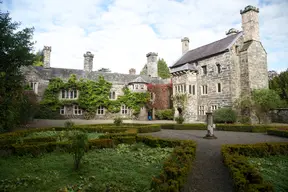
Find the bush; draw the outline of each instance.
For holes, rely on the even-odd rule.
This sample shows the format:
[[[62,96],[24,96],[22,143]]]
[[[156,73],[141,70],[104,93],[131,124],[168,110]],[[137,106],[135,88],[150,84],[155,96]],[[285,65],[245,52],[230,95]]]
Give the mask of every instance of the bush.
[[[166,109],[164,110],[157,110],[155,114],[156,119],[161,120],[173,120],[174,116],[174,112],[173,109]]]
[[[161,129],[166,129],[181,130],[207,130],[207,125],[205,124],[161,124]]]
[[[213,115],[214,115],[214,122],[217,123],[235,123],[237,119],[237,115],[235,111],[230,108],[221,108],[217,110],[216,110]]]
[[[267,134],[269,135],[273,135],[281,137],[285,137],[288,138],[288,128],[271,128],[267,130]]]
[[[160,125],[146,125],[148,126],[138,127],[137,129],[139,133],[143,133],[156,132],[161,131],[161,129]]]
[[[66,128],[73,128],[75,124],[73,121],[69,120],[67,121],[65,121],[64,126]]]
[[[244,191],[259,192],[265,191],[266,192],[270,192],[274,191],[272,186],[269,182],[264,181],[258,170],[250,164],[245,156],[252,157],[263,157],[271,155],[288,155],[288,143],[260,143],[256,144],[245,144],[227,145],[223,145],[221,151],[223,156],[223,160],[225,164],[229,169],[233,178],[234,185],[235,191],[240,192]]]
[[[177,123],[177,124],[181,124],[185,121],[184,120],[183,116],[178,116],[180,117],[176,117],[175,120]]]
[[[217,124],[216,126],[216,130],[227,131],[244,132],[266,132],[266,131],[269,126],[263,125],[253,125],[237,124]]]
[[[117,126],[119,126],[123,124],[123,121],[121,117],[118,117],[114,118],[114,124]]]
[[[78,170],[80,165],[81,159],[82,159],[84,155],[86,150],[87,150],[88,137],[86,133],[82,132],[76,132],[73,139],[72,140],[72,145],[71,147],[73,155],[74,162],[74,166],[75,170]]]

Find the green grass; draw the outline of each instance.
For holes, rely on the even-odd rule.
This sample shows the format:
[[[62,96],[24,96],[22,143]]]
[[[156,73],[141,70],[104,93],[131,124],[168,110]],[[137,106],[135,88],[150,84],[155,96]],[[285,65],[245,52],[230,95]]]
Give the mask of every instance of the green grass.
[[[82,191],[95,191],[104,192],[107,186],[111,186],[111,192],[116,192],[149,191],[151,180],[153,175],[158,175],[161,170],[163,162],[173,150],[172,148],[150,148],[142,144],[126,145],[122,144],[114,149],[106,149],[89,151],[85,156],[79,171],[74,171],[72,154],[55,152],[35,158],[26,156],[22,157],[18,157],[14,156],[0,159],[0,191],[4,191],[5,187],[11,191],[21,191],[25,192],[31,191],[35,192],[56,191],[66,186],[69,192],[72,191],[73,185],[75,189],[85,189]]]
[[[271,157],[259,158],[248,158],[249,162],[253,164],[260,172],[265,180],[270,182],[272,183],[274,187],[276,192],[287,192],[288,190],[288,156],[269,156]]]

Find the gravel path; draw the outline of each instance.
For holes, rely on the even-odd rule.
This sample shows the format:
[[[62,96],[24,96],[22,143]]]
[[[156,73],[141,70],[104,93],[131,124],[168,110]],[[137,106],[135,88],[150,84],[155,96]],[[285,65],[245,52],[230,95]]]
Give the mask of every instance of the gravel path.
[[[196,158],[190,175],[189,175],[187,184],[184,187],[183,192],[233,192],[232,180],[227,169],[222,162],[221,149],[221,144],[244,144],[266,142],[288,142],[288,138],[283,138],[269,135],[261,133],[249,133],[235,132],[215,131],[214,133],[219,139],[211,140],[203,139],[207,131],[193,130],[162,130],[159,132],[143,134],[144,135],[152,135],[158,137],[166,138],[189,139],[193,140],[197,142]]]

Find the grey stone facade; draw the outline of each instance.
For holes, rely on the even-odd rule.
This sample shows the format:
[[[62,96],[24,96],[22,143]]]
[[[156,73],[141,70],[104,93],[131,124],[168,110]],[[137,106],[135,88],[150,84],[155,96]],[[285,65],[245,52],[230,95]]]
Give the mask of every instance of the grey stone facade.
[[[173,89],[173,97],[183,94],[187,96],[186,106],[180,106],[175,99],[173,105],[175,109],[175,117],[178,117],[180,110],[186,122],[204,121],[206,116],[206,112],[215,110],[224,107],[232,107],[235,100],[244,94],[250,94],[253,89],[268,88],[267,55],[260,41],[258,15],[259,9],[248,5],[241,13],[242,17],[242,27],[243,31],[239,31],[233,28],[226,32],[227,37],[217,41],[189,51],[186,51],[183,45],[183,39],[181,40],[182,44],[182,48],[183,56],[170,67],[170,71],[172,75]]]

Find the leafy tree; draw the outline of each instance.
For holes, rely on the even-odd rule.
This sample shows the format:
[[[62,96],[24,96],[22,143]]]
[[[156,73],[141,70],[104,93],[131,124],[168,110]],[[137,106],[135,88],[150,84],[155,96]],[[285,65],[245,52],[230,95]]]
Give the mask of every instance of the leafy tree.
[[[170,73],[169,69],[166,62],[162,57],[160,60],[159,58],[157,63],[158,69],[158,76],[164,79],[167,78],[169,78],[171,76]],[[145,64],[140,73],[142,75],[147,75],[147,64]]]
[[[20,68],[23,66],[27,66],[32,64],[35,58],[32,52],[33,48],[33,42],[31,42],[32,37],[33,33],[33,28],[26,28],[22,30],[18,30],[20,24],[16,22],[13,22],[8,12],[6,14],[0,10],[0,68],[0,101],[1,105],[0,112],[0,129],[4,130],[15,127],[15,125],[22,123],[23,121],[21,118],[26,111],[22,109],[25,103],[29,104],[29,99],[25,96],[24,92],[23,83],[23,77]]]
[[[277,76],[276,76],[271,80],[269,82],[269,88],[277,92],[281,99],[284,100],[286,105],[288,105],[288,68],[286,71],[282,72]]]
[[[43,66],[43,52],[40,50],[39,49],[35,55],[35,61],[33,63],[34,66]]]
[[[97,71],[101,72],[110,72],[112,71],[108,68],[102,68]]]
[[[254,113],[258,120],[258,123],[265,122],[266,122],[269,115],[270,110],[278,107],[282,105],[283,103],[280,98],[278,94],[274,90],[266,89],[255,89],[257,90],[253,90],[251,96],[241,97],[237,102],[236,107],[240,109],[241,109],[242,114],[245,118],[245,116],[249,116],[252,113],[250,112]]]

